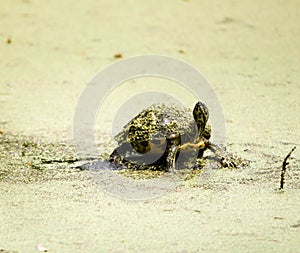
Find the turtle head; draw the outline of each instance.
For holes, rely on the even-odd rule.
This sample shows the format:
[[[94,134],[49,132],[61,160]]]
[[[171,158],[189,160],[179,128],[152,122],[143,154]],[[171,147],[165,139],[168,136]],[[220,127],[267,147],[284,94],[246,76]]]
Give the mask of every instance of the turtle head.
[[[199,133],[202,135],[203,132],[205,128],[205,126],[208,120],[209,116],[209,114],[207,106],[203,103],[199,101],[200,102],[197,102],[193,110],[193,115],[195,122],[196,122]]]

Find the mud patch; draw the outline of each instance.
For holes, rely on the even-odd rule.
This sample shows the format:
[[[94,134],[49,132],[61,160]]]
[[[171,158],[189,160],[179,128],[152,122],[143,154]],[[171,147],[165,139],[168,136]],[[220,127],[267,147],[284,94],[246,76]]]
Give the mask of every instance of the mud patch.
[[[75,149],[71,140],[66,140],[59,142],[47,142],[35,136],[30,136],[18,135],[3,131],[0,135],[0,182],[21,182],[25,183],[38,182],[53,180],[88,179],[90,174],[84,172],[87,170],[102,170],[107,168],[99,165],[104,163],[100,161],[108,156],[107,153],[99,156],[99,162],[96,161],[97,166],[90,165],[94,163],[87,161],[79,161],[76,155]],[[292,144],[287,143],[275,145],[271,147],[265,144],[247,143],[236,143],[228,146],[229,151],[234,150],[234,153],[250,161],[250,166],[240,169],[222,169],[217,173],[222,173],[222,179],[218,178],[218,182],[215,181],[213,177],[203,183],[204,177],[207,175],[201,170],[193,170],[185,171],[185,178],[181,183],[193,187],[218,188],[217,184],[227,185],[236,184],[259,184],[265,182],[272,183],[275,189],[279,187],[281,166],[284,156],[284,150]],[[286,188],[300,189],[300,171],[298,166],[300,160],[292,155],[286,177]],[[147,170],[141,171],[135,170],[124,169],[115,171],[121,176],[128,177],[134,179],[149,179],[161,176],[165,172]],[[107,147],[107,141],[104,146],[100,142],[98,146]],[[202,177],[202,181],[198,179]]]
[[[71,141],[55,142],[46,142],[39,138],[32,136],[23,136],[10,133],[4,133],[0,135],[0,182],[20,182],[27,183],[40,181],[57,180],[62,180],[71,179],[75,177],[77,178],[81,176],[80,170],[75,168],[70,168],[70,162],[75,161],[76,159]]]

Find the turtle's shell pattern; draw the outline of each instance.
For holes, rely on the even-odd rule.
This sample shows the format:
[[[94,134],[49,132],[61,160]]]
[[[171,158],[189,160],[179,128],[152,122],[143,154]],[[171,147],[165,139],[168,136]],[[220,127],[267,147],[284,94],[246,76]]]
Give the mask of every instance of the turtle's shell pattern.
[[[125,126],[122,132],[115,137],[119,145],[128,142],[139,152],[143,153],[147,152],[149,148],[148,143],[149,141],[154,142],[158,140],[164,140],[172,138],[179,138],[180,143],[180,137],[190,141],[193,141],[198,135],[197,127],[192,114],[191,110],[174,106],[167,106],[163,104],[154,104],[141,112]]]

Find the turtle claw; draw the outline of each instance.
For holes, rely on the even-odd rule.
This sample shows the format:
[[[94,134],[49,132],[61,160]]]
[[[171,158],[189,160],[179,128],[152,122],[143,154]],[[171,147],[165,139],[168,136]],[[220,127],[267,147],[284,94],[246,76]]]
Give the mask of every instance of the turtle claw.
[[[221,158],[220,162],[222,167],[227,168],[237,168],[237,165],[234,160],[230,157],[229,158],[227,157],[221,157]]]
[[[236,168],[247,165],[248,162],[243,160],[242,158],[236,157],[232,154],[228,152],[223,148],[218,145],[213,143],[209,141],[206,141],[206,147],[212,151],[216,156],[220,158],[220,161],[221,167],[228,168]]]

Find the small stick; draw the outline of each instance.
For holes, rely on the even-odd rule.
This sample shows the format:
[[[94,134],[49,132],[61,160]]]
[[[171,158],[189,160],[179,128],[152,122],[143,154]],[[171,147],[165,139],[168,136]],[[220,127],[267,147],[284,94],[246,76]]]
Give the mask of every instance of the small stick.
[[[288,164],[289,166],[289,162],[287,161],[291,155],[292,153],[296,148],[296,145],[288,154],[285,158],[283,162],[282,167],[281,173],[280,188],[278,189],[282,190],[285,182],[285,175],[287,167]]]
[[[50,160],[42,159],[41,162],[42,164],[46,164],[61,163],[73,163],[81,161],[88,161],[97,160],[97,158],[87,157],[89,158],[83,159],[78,158],[62,159],[56,159]]]

